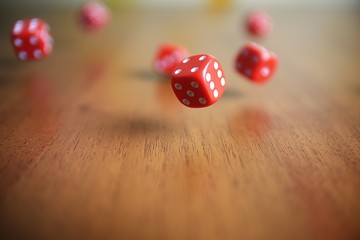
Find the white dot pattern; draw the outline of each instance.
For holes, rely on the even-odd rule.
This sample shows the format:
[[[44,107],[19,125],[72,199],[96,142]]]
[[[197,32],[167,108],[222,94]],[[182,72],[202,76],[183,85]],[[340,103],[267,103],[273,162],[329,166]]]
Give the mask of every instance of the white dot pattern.
[[[207,102],[205,98],[199,98],[199,103],[202,104],[206,104],[206,102]]]
[[[271,70],[267,67],[265,67],[261,69],[261,74],[263,77],[267,77],[269,75],[270,71]]]
[[[34,32],[38,26],[39,24],[39,20],[37,19],[33,19],[30,21],[29,28],[29,32]]]
[[[210,83],[210,89],[213,90],[214,90],[215,86],[214,82],[212,80]]]
[[[33,36],[31,37],[30,37],[29,41],[31,45],[35,45],[39,42],[38,41],[37,37]]]
[[[206,75],[206,81],[209,82],[211,81],[211,75],[212,74],[208,73]]]
[[[14,41],[14,45],[17,47],[21,47],[23,44],[23,43],[22,39],[18,38],[17,37]]]
[[[190,105],[190,101],[187,99],[183,99],[183,101],[182,102],[186,105]]]
[[[218,70],[219,65],[218,64],[217,62],[214,62],[214,69],[217,70]]]
[[[42,53],[40,49],[36,49],[35,51],[34,49],[33,56],[37,59],[43,58],[42,57]]]
[[[182,69],[177,69],[174,73],[177,75],[181,73],[182,71]]]
[[[190,97],[194,97],[194,95],[195,95],[193,91],[188,90],[187,93],[188,96]]]
[[[213,93],[214,97],[217,98],[219,94],[218,92],[219,91],[215,89]]]
[[[222,71],[220,70],[217,71],[217,75],[220,79],[222,76]]]
[[[191,82],[191,86],[194,88],[198,88],[199,86],[200,85],[196,82]]]
[[[265,49],[262,54],[263,61],[264,60],[269,60],[270,59],[270,55]]]
[[[174,86],[177,90],[181,90],[182,89],[182,85],[178,83],[175,83]]]
[[[225,86],[226,83],[225,78],[222,78],[220,84],[221,82],[221,86]]]
[[[20,51],[18,55],[19,59],[23,61],[27,60],[27,53],[24,51]]]
[[[20,20],[21,21],[17,21],[15,24],[13,31],[14,34],[18,34],[22,32],[23,30],[24,22]]]
[[[197,71],[198,71],[199,67],[195,67],[191,69],[192,74],[193,73]]]
[[[182,61],[184,64],[189,62],[190,60],[190,58],[187,58]]]
[[[207,57],[206,56],[202,56],[198,59],[201,61],[205,60]]]

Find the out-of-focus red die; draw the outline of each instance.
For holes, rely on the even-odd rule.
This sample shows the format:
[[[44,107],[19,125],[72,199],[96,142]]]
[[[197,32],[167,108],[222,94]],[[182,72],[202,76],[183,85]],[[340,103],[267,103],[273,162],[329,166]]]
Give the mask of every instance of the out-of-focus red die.
[[[278,59],[275,54],[270,52],[263,47],[255,43],[249,43],[241,49],[237,57],[235,62],[235,66],[238,72],[254,82],[259,83],[264,83],[272,77],[277,68],[278,63]]]
[[[210,106],[219,100],[225,89],[226,81],[223,69],[217,59],[210,55],[204,54],[189,57],[177,64],[172,75],[171,84],[174,92],[179,101],[186,106],[193,108],[198,108]]]
[[[256,36],[261,37],[268,35],[272,30],[272,21],[270,16],[265,13],[261,11],[256,11],[252,12],[248,15],[246,23],[247,27],[249,33]]]
[[[96,1],[92,1],[84,4],[80,9],[79,17],[80,23],[81,26],[87,31],[98,31],[105,27],[109,22],[110,20],[110,12],[106,5],[100,2]]]
[[[189,55],[188,51],[184,48],[180,46],[172,44],[164,44],[159,47],[159,48],[155,57],[154,64],[154,68],[156,72],[160,74],[171,75],[177,63],[184,59]]]
[[[19,60],[24,61],[35,60],[39,60],[44,58],[48,56],[52,51],[53,42],[52,38],[50,34],[50,30],[49,26],[46,22],[42,20],[37,18],[27,19],[17,21],[12,28],[11,37],[12,44],[16,54]]]

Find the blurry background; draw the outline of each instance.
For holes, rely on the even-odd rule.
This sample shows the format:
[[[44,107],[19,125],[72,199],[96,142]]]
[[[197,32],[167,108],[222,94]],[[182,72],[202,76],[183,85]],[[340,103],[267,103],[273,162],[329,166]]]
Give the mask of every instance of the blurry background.
[[[261,5],[262,7],[267,6],[284,7],[314,6],[323,7],[346,6],[352,6],[359,3],[359,0],[290,0],[292,1],[286,0],[103,0],[110,5],[117,6],[132,6],[155,7],[196,7],[211,5],[243,4],[249,6],[254,6]],[[0,0],[0,5],[19,5],[23,6],[28,5],[59,6],[77,5],[82,2],[85,2],[85,0],[28,0]]]
[[[112,24],[98,34],[85,34],[75,22],[75,12],[85,0],[0,0],[0,239],[77,239],[144,239],[148,240],[215,239],[360,239],[360,110],[360,11],[352,8],[358,0],[103,0],[114,11]],[[209,108],[194,110],[183,107],[174,95],[169,81],[153,73],[152,64],[157,48],[163,42],[177,43],[189,49],[190,53],[208,53],[217,57],[222,64],[228,80],[226,93],[219,103]],[[267,38],[254,40],[279,55],[280,66],[273,80],[264,86],[254,85],[235,71],[233,62],[240,46],[255,39],[247,33],[243,24],[247,9],[262,8],[274,19],[274,33]],[[55,42],[53,54],[44,61],[22,63],[17,61],[9,39],[9,32],[15,21],[36,16],[42,18],[50,24]],[[226,11],[211,11],[217,7]]]

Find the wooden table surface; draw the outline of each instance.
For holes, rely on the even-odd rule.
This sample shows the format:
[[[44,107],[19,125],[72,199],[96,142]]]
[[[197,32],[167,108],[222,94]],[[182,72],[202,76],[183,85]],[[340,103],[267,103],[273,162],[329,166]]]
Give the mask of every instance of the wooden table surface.
[[[252,39],[241,30],[241,20],[244,16],[244,9],[217,12],[194,10],[189,11],[133,10],[114,13],[112,25],[103,32],[94,35],[82,33],[74,23],[74,10],[13,10],[1,9],[0,66],[0,227],[2,239],[195,239],[360,239],[360,12],[355,9],[320,10],[282,9],[269,10],[275,21],[275,31],[269,38],[261,40]],[[226,92],[218,103],[206,109],[191,109],[183,107],[174,96],[168,80],[155,75],[150,67],[156,49],[162,41],[185,45],[193,54],[208,53],[217,57],[223,65],[228,81]],[[7,35],[10,25],[17,19],[32,16],[43,17],[50,23],[55,41],[55,50],[49,59],[40,62],[22,63],[15,60]],[[235,73],[232,63],[239,48],[249,40],[254,40],[277,53],[281,62],[277,74],[266,86],[256,86]]]

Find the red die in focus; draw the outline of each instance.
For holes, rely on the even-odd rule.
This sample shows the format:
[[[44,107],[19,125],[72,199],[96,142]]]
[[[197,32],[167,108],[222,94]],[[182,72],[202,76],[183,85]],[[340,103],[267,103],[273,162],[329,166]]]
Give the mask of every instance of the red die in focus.
[[[272,29],[272,22],[270,16],[269,16],[265,13],[260,11],[256,11],[250,13],[247,18],[246,25],[247,23],[247,28],[250,34],[261,37],[270,34],[270,33]]]
[[[236,68],[239,73],[245,76],[253,81],[257,83],[263,83],[270,79],[272,75],[273,75],[277,68],[278,62],[276,55],[270,52],[263,47],[258,45],[254,43],[250,43],[241,49],[236,59]]]
[[[154,61],[154,67],[155,71],[161,74],[171,75],[177,63],[184,59],[189,55],[188,51],[184,48],[183,47],[171,44],[163,44],[159,48]]]
[[[48,24],[44,21],[37,18],[30,19],[20,20],[15,23],[12,29],[11,38],[14,49],[19,60],[24,61],[33,60],[37,60],[42,59],[48,56],[52,51],[53,40],[50,34],[50,30]]]
[[[171,84],[176,97],[185,105],[192,108],[198,108],[210,106],[219,100],[225,89],[226,82],[223,70],[218,60],[210,55],[202,54],[204,55],[197,55],[189,57],[177,64],[172,75]]]
[[[90,31],[98,31],[105,27],[108,23],[110,19],[110,13],[108,9],[103,3],[95,1],[91,1],[91,2],[86,3],[81,7],[79,15],[81,27],[82,26],[85,30]]]

